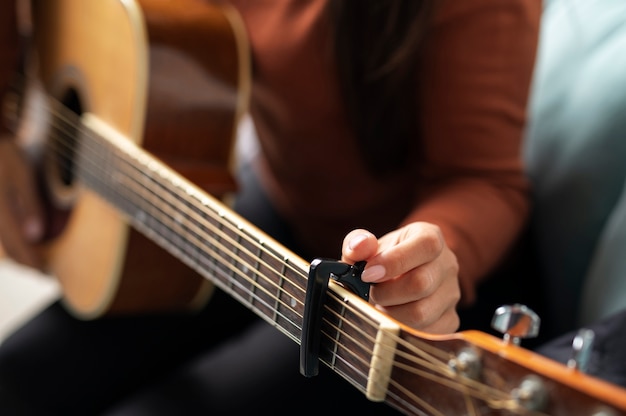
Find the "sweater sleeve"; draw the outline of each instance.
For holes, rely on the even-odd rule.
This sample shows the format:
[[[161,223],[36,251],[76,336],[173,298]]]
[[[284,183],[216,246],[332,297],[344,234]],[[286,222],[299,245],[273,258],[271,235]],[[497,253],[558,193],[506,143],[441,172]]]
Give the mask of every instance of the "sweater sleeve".
[[[463,305],[474,302],[476,284],[494,268],[519,235],[529,212],[528,184],[522,167],[521,142],[526,121],[526,110],[538,39],[541,2],[534,0],[509,0],[501,2],[474,0],[470,1],[449,1],[437,14],[423,64],[424,82],[420,87],[424,147],[422,173],[428,184],[420,194],[418,204],[405,221],[428,221],[439,225],[448,244],[457,255]]]
[[[19,48],[17,24],[16,5],[16,0],[9,0],[0,2],[0,102],[3,100],[18,67]],[[0,119],[0,134],[7,133],[8,129],[5,124],[4,114]]]

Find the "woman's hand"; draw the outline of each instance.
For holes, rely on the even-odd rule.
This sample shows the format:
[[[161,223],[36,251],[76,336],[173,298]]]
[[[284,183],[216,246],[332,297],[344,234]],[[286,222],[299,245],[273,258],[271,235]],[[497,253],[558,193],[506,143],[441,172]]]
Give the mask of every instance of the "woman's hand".
[[[362,229],[353,230],[344,239],[342,250],[342,261],[352,264],[364,260],[368,262],[361,277],[363,281],[372,283],[370,290],[370,300],[379,308],[398,320],[417,329],[432,333],[451,333],[458,329],[460,322],[456,307],[461,295],[458,279],[458,263],[455,255],[446,244],[439,228],[435,225],[423,222],[414,222],[396,230],[378,239],[371,233]]]
[[[36,268],[41,268],[42,260],[38,252],[34,249],[33,244],[41,240],[44,230],[42,215],[42,208],[36,190],[36,185],[33,170],[12,138],[0,137],[0,238],[4,251],[17,262]]]

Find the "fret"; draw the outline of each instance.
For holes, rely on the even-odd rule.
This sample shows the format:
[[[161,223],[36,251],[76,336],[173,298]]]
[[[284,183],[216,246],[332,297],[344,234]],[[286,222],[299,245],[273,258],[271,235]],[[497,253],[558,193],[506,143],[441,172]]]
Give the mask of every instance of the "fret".
[[[187,259],[187,264],[194,264],[195,260],[193,259],[194,247],[197,246],[197,233],[192,231],[194,222],[190,214],[189,206],[191,202],[189,200],[188,195],[183,195],[184,197],[175,194],[171,194],[177,197],[175,203],[172,203],[173,218],[173,222],[180,231],[178,234],[181,244],[181,249]],[[185,190],[181,191],[186,194]],[[196,242],[196,244],[191,243]]]
[[[191,245],[189,256],[193,268],[198,268],[201,263],[205,238],[203,238],[206,231],[202,222],[203,217],[201,209],[197,204],[189,203],[188,208],[192,214],[190,217],[195,219],[191,221],[195,226],[196,231],[190,229],[190,232],[194,237],[196,244]]]
[[[106,190],[103,194],[107,200],[116,205],[127,215],[135,216],[136,210],[145,217],[145,208],[136,206],[138,205],[133,203],[133,199],[137,197],[128,186],[128,167],[123,158],[122,154],[109,146],[105,146],[94,140],[92,144],[98,143],[95,149],[95,163],[99,166],[110,166],[112,163],[114,167],[112,175],[103,175],[102,172],[95,172],[99,179],[103,183]],[[100,160],[104,157],[108,160]]]
[[[151,204],[148,204],[143,201],[140,194],[135,190],[136,186],[133,180],[138,181],[132,177],[134,176],[129,174],[129,170],[135,169],[128,161],[121,152],[115,150],[106,153],[115,154],[115,160],[121,162],[116,162],[120,167],[119,174],[110,188],[115,193],[119,193],[119,189],[122,188],[125,194],[111,199],[115,202],[126,205],[128,212],[132,212],[136,210],[140,211],[145,222],[153,217]],[[150,179],[145,172],[138,178],[143,182]],[[121,200],[121,203],[116,201]],[[112,163],[110,160],[108,163]]]
[[[283,331],[292,336],[297,335],[299,340],[299,333],[295,331],[301,321],[295,312],[294,307],[298,305],[293,301],[296,294],[289,278],[289,270],[291,270],[290,257],[283,257],[281,267],[276,276],[277,280],[274,308],[274,314],[273,319],[277,327],[281,328]]]
[[[110,166],[113,162],[111,157],[112,149],[108,146],[103,146],[101,142],[93,140],[85,131],[81,137],[81,150],[79,158],[79,173],[82,180],[89,184],[97,187],[101,191],[100,196],[112,202],[116,202],[115,194],[116,190],[115,183],[107,179],[111,178],[116,179],[112,175],[97,168],[104,166]],[[93,166],[97,167],[95,171],[88,169]]]
[[[250,280],[251,290],[250,288],[249,304],[255,307],[259,307],[261,302],[267,297],[262,290],[263,280],[268,278],[260,272],[260,265],[263,259],[265,249],[263,241],[254,236],[249,233],[245,233],[246,237],[243,241],[242,244],[244,248],[242,256],[242,263],[246,265],[246,273]]]
[[[258,272],[258,264],[261,259],[263,252],[261,244],[256,238],[252,236],[242,227],[238,227],[239,235],[238,239],[240,248],[238,258],[240,278],[242,282],[242,287],[246,289],[245,295],[247,304],[254,309],[258,307],[259,303],[259,298],[263,298],[263,294],[260,288],[261,282],[265,277]]]
[[[219,216],[211,206],[209,198],[199,198],[199,205],[197,206],[199,222],[199,228],[201,231],[201,236],[199,240],[198,247],[200,254],[198,268],[199,273],[211,280],[224,290],[228,292],[229,287],[227,284],[230,280],[224,279],[221,270],[219,259],[220,243],[222,236],[222,221],[216,220]]]
[[[205,228],[206,234],[204,244],[206,253],[209,258],[208,264],[214,278],[217,279],[219,275],[215,272],[219,269],[219,261],[217,255],[221,243],[223,222],[217,212],[215,212],[210,206],[208,198],[207,200],[203,201],[204,213],[203,218],[206,224]],[[220,287],[225,288],[223,284]],[[227,289],[230,286],[226,286]]]
[[[204,237],[201,244],[207,260],[206,263],[210,271],[213,278],[217,280],[219,276],[218,272],[220,269],[220,263],[218,255],[221,243],[223,231],[222,232],[223,225],[222,216],[211,206],[209,198],[202,201],[203,216],[202,214]],[[223,283],[222,288],[228,288]]]
[[[180,202],[184,209],[180,209],[184,212],[184,218],[187,220],[182,223],[185,229],[185,250],[188,264],[192,267],[196,269],[198,268],[202,258],[202,252],[204,244],[206,231],[203,227],[201,211],[192,195],[185,189],[183,195],[188,201],[182,200]]]
[[[270,247],[263,240],[261,254],[258,258],[258,275],[262,278],[258,280],[257,296],[254,307],[264,318],[273,325],[277,324],[274,316],[276,311],[275,305],[276,299],[276,291],[278,287],[279,279],[279,272],[282,267],[282,262],[277,252]],[[259,247],[261,243],[259,239],[259,243]]]
[[[336,322],[336,328],[329,328],[329,339],[333,339],[334,344],[332,344],[328,354],[332,357],[328,364],[333,368],[336,364],[338,353],[338,347],[340,344],[340,335],[342,331],[343,325],[343,321],[345,318],[346,309],[345,304],[338,302],[339,307],[339,311]]]
[[[366,318],[345,300],[339,298],[337,294],[329,291],[329,296],[323,313],[321,342],[320,349],[320,359],[336,372],[340,374],[356,386],[365,391],[377,330],[370,320]]]
[[[247,280],[244,272],[241,272],[240,265],[240,261],[238,258],[240,252],[241,236],[241,228],[238,224],[232,229],[237,231],[233,233],[233,242],[231,245],[231,249],[230,253],[226,256],[227,260],[230,264],[230,271],[231,281],[235,281],[239,280],[242,284]],[[247,295],[244,291],[244,296],[248,297],[248,303],[251,303],[251,298],[253,295],[254,285],[250,283],[250,288],[247,289]],[[242,273],[242,275],[238,274]]]
[[[165,184],[159,186],[164,189],[156,189],[154,183],[156,174],[158,179],[160,177],[157,166],[153,166],[153,170],[146,172],[145,176],[146,180],[143,185],[145,189],[140,189],[140,194],[144,195],[144,200],[148,202],[150,206],[154,207],[152,210],[154,219],[157,227],[161,230],[161,235],[169,235],[169,240],[172,248],[180,255],[184,254],[182,247],[182,241],[180,225],[176,221],[176,213],[172,208],[172,200],[166,197],[171,195],[171,187],[176,185],[170,183],[168,188]]]
[[[112,166],[112,175],[99,171],[94,174],[93,181],[98,184],[101,189],[101,195],[127,215],[134,224],[141,227],[147,232],[167,241],[167,235],[163,236],[161,232],[162,228],[154,213],[155,205],[150,195],[146,195],[145,188],[154,180],[144,171],[140,176],[136,175],[136,169],[129,161],[125,154],[108,143],[95,140],[95,136],[90,138],[90,143],[92,163],[98,166]]]
[[[104,189],[103,196],[109,201],[120,208],[125,214],[134,216],[134,212],[138,211],[145,216],[145,212],[143,208],[138,207],[132,201],[136,197],[127,185],[128,179],[128,167],[121,153],[110,146],[106,146],[100,141],[92,140],[91,147],[94,147],[95,161],[93,162],[99,166],[108,166],[113,165],[112,173],[109,175],[97,170],[95,174],[99,177],[99,181],[104,184]],[[105,156],[108,160],[100,160]]]
[[[77,178],[88,184],[96,183],[93,179],[98,171],[97,166],[103,166],[101,161],[95,160],[94,156],[98,156],[99,152],[95,152],[92,150],[93,144],[88,135],[89,130],[85,128],[81,128],[78,132],[79,133],[78,142],[78,149],[77,158],[74,172]],[[45,144],[48,146],[58,146],[62,139],[54,139]],[[59,130],[59,126],[54,123],[52,126],[54,130]],[[56,157],[60,157],[55,152],[51,152]],[[50,153],[50,148],[46,151]]]
[[[131,184],[133,193],[140,197],[139,204],[144,206],[144,210],[147,214],[147,218],[146,225],[156,234],[175,256],[179,258],[184,257],[184,251],[182,250],[180,233],[173,230],[178,227],[173,217],[174,214],[169,201],[165,201],[163,197],[155,187],[159,185],[159,179],[163,179],[158,171],[158,166],[154,164],[150,164],[149,169],[143,170],[137,175],[128,174],[128,179]],[[167,188],[161,185],[163,192],[167,194]],[[132,168],[136,169],[131,164],[127,164]]]
[[[259,239],[255,239],[256,243],[256,258],[252,258],[251,260],[254,265],[251,269],[250,272],[252,275],[256,284],[259,284],[259,278],[265,278],[265,276],[261,275],[260,270],[261,260],[263,256],[265,248],[265,242]],[[250,252],[253,252],[255,249],[252,244],[249,245]]]
[[[284,283],[286,270],[289,262],[289,258],[285,258],[283,261],[280,272],[278,274],[278,283],[276,289],[275,301],[274,306],[274,312],[272,320],[278,324],[279,318],[281,311],[282,292],[284,289]]]
[[[198,260],[196,270],[205,277],[209,277],[215,280],[215,256],[211,253],[215,250],[214,245],[215,235],[210,230],[207,225],[207,224],[210,219],[202,208],[205,208],[205,202],[201,202],[201,207],[197,208],[199,213],[201,222],[199,226],[201,233],[199,237],[199,243],[197,248],[198,256]]]
[[[169,242],[171,249],[175,252],[177,257],[182,258],[186,261],[188,260],[185,248],[186,242],[184,236],[184,231],[183,221],[180,215],[173,206],[163,201],[155,202],[155,191],[145,191],[147,198],[153,203],[149,206],[160,206],[159,210],[152,208],[152,213],[151,217],[155,223],[154,228],[158,230],[160,235]]]
[[[221,263],[224,271],[224,277],[228,280],[227,285],[232,293],[245,305],[249,304],[250,285],[249,281],[249,277],[245,275],[241,269],[240,263],[242,262],[240,244],[241,231],[238,226],[227,219],[224,215],[220,214],[220,219],[224,225],[220,227],[221,244],[218,250],[219,254],[218,259]]]
[[[241,287],[240,279],[235,279],[236,275],[233,271],[233,265],[231,261],[233,257],[231,254],[232,248],[232,235],[233,235],[230,222],[226,222],[226,218],[223,212],[219,212],[216,220],[218,220],[218,230],[215,248],[215,267],[221,271],[221,279],[230,290],[231,294],[236,294],[240,300],[240,301],[246,299],[241,297]]]
[[[280,297],[280,319],[279,324],[294,338],[300,342],[301,332],[303,321],[305,293],[307,283],[308,267],[304,264],[299,264],[296,257],[289,257],[289,261],[284,263],[286,266],[283,273],[283,289]]]
[[[188,201],[188,199],[180,195],[181,192],[186,192],[182,188],[182,184],[176,177],[171,181],[169,186],[162,182],[155,182],[153,178],[146,186],[148,190],[150,200],[153,201],[153,205],[162,207],[160,215],[156,216],[163,229],[163,234],[168,235],[174,249],[176,249],[184,259],[187,264],[193,264],[189,254],[189,244],[192,237],[189,231]],[[156,174],[162,179],[162,175],[157,170]]]
[[[197,243],[198,261],[196,269],[200,274],[208,278],[222,289],[229,293],[231,292],[232,280],[229,272],[230,268],[224,265],[224,252],[223,243],[224,239],[223,230],[223,216],[213,210],[208,200],[204,199],[200,199],[195,209],[197,213],[196,222],[198,233]]]

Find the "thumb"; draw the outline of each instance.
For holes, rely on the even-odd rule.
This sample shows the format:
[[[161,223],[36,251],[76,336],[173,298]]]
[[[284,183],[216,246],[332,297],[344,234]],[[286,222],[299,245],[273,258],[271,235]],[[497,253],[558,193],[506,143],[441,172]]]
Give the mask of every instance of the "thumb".
[[[375,235],[368,231],[363,229],[355,229],[346,235],[343,241],[342,250],[342,261],[351,264],[371,258],[377,253],[378,247],[378,241]]]

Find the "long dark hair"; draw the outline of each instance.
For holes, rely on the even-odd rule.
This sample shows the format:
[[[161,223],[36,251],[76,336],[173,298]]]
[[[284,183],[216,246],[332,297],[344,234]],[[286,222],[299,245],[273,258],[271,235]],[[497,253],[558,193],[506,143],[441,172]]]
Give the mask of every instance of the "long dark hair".
[[[419,133],[416,117],[418,113],[417,93],[417,76],[419,65],[420,52],[435,0],[330,0],[329,9],[334,26],[335,58],[338,65],[340,88],[347,108],[349,120],[355,130],[365,161],[373,173],[386,174],[407,165],[407,157],[413,146],[410,138]]]

